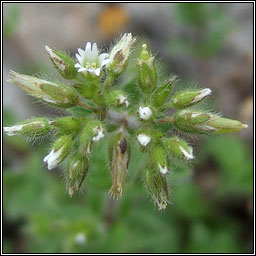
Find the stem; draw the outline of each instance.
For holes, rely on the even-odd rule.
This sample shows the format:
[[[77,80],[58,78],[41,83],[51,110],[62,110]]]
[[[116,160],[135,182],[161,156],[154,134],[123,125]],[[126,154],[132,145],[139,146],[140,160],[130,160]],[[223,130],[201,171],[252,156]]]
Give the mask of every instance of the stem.
[[[116,217],[116,211],[117,205],[117,201],[112,199],[113,198],[109,197],[107,198],[106,207],[103,216],[104,222],[107,228],[109,228],[114,224]]]
[[[81,100],[78,104],[78,106],[80,106],[84,108],[86,108],[94,112],[98,111],[97,110],[96,108],[92,107],[86,103],[85,102],[81,102]]]
[[[108,75],[104,83],[104,89],[107,89],[110,84],[114,81],[114,78],[110,75]]]
[[[172,117],[169,117],[161,119],[155,120],[159,123],[174,123],[174,116],[170,116]]]

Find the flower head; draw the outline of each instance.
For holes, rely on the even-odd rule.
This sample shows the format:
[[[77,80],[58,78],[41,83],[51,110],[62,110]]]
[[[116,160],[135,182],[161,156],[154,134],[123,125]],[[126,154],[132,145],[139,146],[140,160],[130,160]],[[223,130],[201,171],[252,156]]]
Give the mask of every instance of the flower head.
[[[140,133],[137,137],[138,140],[140,144],[141,145],[145,147],[146,146],[150,143],[151,139],[151,137],[143,133],[141,135]]]
[[[147,107],[139,107],[139,115],[142,120],[146,120],[150,119],[152,115],[152,111],[151,108]]]
[[[105,65],[109,62],[108,56],[110,55],[106,53],[99,54],[98,50],[97,45],[96,43],[93,43],[93,47],[89,41],[86,45],[85,51],[79,48],[78,49],[78,54],[76,54],[76,57],[79,63],[76,63],[74,67],[78,69],[78,72],[82,72],[86,75],[88,72],[94,75],[99,76],[100,76],[102,68]]]

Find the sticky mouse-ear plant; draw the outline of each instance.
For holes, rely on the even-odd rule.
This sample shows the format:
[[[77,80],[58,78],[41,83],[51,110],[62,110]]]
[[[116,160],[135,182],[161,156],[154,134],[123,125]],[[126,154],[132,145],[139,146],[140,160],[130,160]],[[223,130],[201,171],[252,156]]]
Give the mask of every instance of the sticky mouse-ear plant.
[[[22,135],[32,138],[43,137],[50,133],[54,135],[53,143],[49,153],[42,159],[50,170],[62,164],[66,169],[67,190],[70,196],[79,191],[90,169],[91,161],[91,153],[96,143],[104,138],[107,133],[110,137],[108,151],[110,172],[112,183],[109,192],[110,196],[115,199],[120,199],[124,191],[131,152],[136,145],[130,142],[136,141],[139,148],[145,154],[148,161],[142,173],[145,187],[160,210],[165,209],[170,201],[169,196],[167,175],[172,171],[172,159],[177,158],[183,161],[191,161],[194,157],[193,148],[184,140],[171,133],[174,129],[185,133],[200,135],[207,135],[215,133],[236,132],[248,126],[238,121],[228,119],[207,111],[201,110],[197,105],[212,93],[211,89],[193,89],[181,90],[171,93],[178,77],[172,75],[162,83],[159,77],[158,67],[155,62],[155,58],[147,48],[146,44],[142,44],[140,53],[134,64],[137,70],[136,79],[131,88],[139,93],[139,97],[132,98],[119,82],[118,78],[125,72],[130,59],[135,40],[131,33],[124,35],[113,47],[109,53],[101,53],[95,44],[87,43],[85,49],[79,49],[75,59],[60,51],[45,47],[52,62],[59,73],[68,82],[51,81],[10,71],[8,81],[16,85],[32,96],[50,105],[67,110],[67,116],[52,119],[42,118],[35,118],[21,122],[9,127],[4,127],[4,131],[10,136],[17,135]],[[166,113],[171,107],[174,113],[169,117]]]

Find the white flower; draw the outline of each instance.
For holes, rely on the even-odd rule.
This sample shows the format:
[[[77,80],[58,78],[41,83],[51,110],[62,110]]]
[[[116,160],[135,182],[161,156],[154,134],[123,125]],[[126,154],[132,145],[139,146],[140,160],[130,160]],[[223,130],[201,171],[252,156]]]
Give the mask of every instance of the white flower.
[[[145,134],[139,134],[137,137],[140,144],[145,147],[146,146],[150,143],[151,139],[150,136],[149,136]]]
[[[87,240],[87,238],[85,234],[81,232],[79,233],[75,236],[75,242],[78,244],[85,244]]]
[[[121,105],[125,104],[127,108],[129,106],[129,102],[125,96],[120,96],[120,98],[118,100],[120,105]]]
[[[139,110],[139,115],[141,119],[146,120],[150,119],[152,115],[152,110],[148,107],[140,107]]]
[[[98,126],[96,126],[93,131],[95,132],[95,135],[92,139],[92,141],[98,141],[102,138],[104,137],[104,129],[103,131],[102,127]]]
[[[53,148],[52,151],[46,156],[45,157],[43,160],[45,162],[47,162],[48,166],[49,171],[50,170],[54,168],[60,163],[62,159],[60,158],[63,148],[62,146],[59,150],[55,151],[54,150]]]
[[[193,150],[192,147],[188,147],[188,150],[185,149],[181,146],[179,146],[179,147],[183,154],[186,159],[189,160],[194,158],[193,154]]]
[[[162,174],[165,174],[169,171],[165,165],[164,167],[160,164],[158,164],[159,169]]]
[[[76,58],[80,62],[75,64],[75,68],[77,68],[78,72],[82,72],[87,75],[87,72],[94,74],[97,76],[99,76],[101,72],[102,67],[108,63],[109,59],[108,58],[109,54],[105,53],[99,54],[97,46],[95,42],[92,47],[90,42],[87,42],[85,50],[78,48],[78,54],[76,54]]]
[[[207,96],[211,94],[212,90],[208,88],[201,90],[197,96],[192,100],[192,103],[201,101],[203,99]]]

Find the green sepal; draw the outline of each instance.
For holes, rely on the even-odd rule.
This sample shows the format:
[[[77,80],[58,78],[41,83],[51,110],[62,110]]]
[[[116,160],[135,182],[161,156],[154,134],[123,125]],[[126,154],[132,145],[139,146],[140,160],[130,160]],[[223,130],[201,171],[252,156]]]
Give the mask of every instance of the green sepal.
[[[41,88],[43,92],[52,98],[52,100],[46,101],[49,103],[62,108],[68,108],[76,106],[79,101],[79,98],[76,92],[71,88],[63,84],[59,83],[55,85],[45,83],[41,83],[43,84],[40,84],[40,88]]]
[[[193,150],[192,147],[189,146],[186,141],[175,136],[164,140],[164,144],[167,151],[172,155],[177,158],[188,160],[192,159],[194,158],[193,154]]]
[[[55,50],[51,49],[47,46],[46,45],[46,49],[48,53],[50,58],[56,69],[57,69],[61,76],[68,80],[75,79],[78,73],[76,68],[74,67],[75,63],[73,59],[71,57],[64,53],[58,50]]]
[[[158,107],[163,107],[163,105],[167,100],[169,97],[173,87],[176,79],[178,77],[174,76],[171,76],[163,85],[157,88],[156,89],[153,93],[152,98],[152,102],[153,106]]]
[[[74,87],[80,95],[87,99],[92,99],[94,95],[94,94],[98,87],[91,83],[87,83],[83,84],[79,83],[79,84],[74,85]]]
[[[58,130],[57,134],[60,135],[72,135],[73,138],[77,136],[80,131],[82,127],[82,119],[80,118],[75,117],[71,116],[67,116],[67,117],[58,118],[54,120],[51,121],[50,124],[55,127],[59,129]]]
[[[79,152],[75,152],[70,158],[68,163],[67,170],[67,183],[69,194],[71,197],[75,192],[79,191],[84,180],[88,173],[89,161],[87,157],[86,156],[82,156]]]
[[[148,192],[152,198],[153,202],[158,206],[159,210],[165,209],[166,208],[168,203],[169,203],[169,193],[167,181],[166,176],[161,174],[158,170],[155,170],[153,166],[148,166],[143,176],[144,178],[144,183],[146,188]]]

